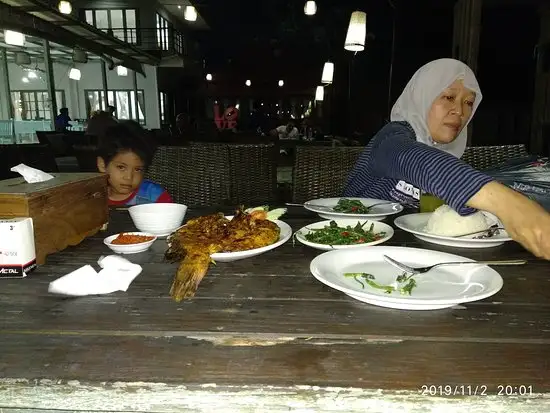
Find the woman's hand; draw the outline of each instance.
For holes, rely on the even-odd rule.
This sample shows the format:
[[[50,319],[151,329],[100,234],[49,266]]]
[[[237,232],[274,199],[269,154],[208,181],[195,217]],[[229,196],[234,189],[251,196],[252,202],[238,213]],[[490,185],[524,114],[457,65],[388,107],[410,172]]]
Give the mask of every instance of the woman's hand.
[[[536,256],[550,260],[550,214],[537,203],[517,192],[497,182],[492,182],[485,186],[467,202],[468,206],[493,213],[501,220],[509,235]]]

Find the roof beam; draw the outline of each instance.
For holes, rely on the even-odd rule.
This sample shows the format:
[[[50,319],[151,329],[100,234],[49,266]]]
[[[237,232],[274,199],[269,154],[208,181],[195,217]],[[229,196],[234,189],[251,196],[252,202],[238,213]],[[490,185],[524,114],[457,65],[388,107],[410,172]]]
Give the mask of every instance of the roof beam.
[[[96,42],[78,35],[66,29],[59,25],[48,22],[33,15],[20,11],[13,7],[7,5],[1,0],[0,1],[0,25],[8,29],[20,31],[34,36],[39,37],[70,47],[80,47],[99,56],[109,56],[115,59],[120,60],[122,65],[145,76],[143,68],[139,61],[119,51],[112,47],[107,47]],[[106,38],[111,41],[110,37]]]

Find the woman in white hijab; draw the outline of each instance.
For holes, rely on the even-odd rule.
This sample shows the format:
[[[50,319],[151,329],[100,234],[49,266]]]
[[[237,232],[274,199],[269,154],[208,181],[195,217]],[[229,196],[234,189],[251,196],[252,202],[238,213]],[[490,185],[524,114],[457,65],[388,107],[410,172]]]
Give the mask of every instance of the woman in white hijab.
[[[467,127],[482,99],[482,94],[474,74],[468,66],[454,59],[439,59],[426,64],[415,73],[396,102],[391,112],[391,121],[376,134],[360,157],[349,177],[343,196],[365,197],[390,200],[417,207],[423,191],[437,196],[463,216],[478,210],[484,210],[495,214],[502,222],[510,235],[537,256],[550,259],[550,215],[536,203],[519,193],[495,181],[490,177],[474,169],[459,159],[465,151],[467,136]]]

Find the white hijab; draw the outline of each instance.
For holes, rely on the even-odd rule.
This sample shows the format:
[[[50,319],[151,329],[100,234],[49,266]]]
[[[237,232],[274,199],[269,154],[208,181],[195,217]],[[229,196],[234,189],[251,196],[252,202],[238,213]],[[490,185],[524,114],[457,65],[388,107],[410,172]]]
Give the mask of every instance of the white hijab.
[[[481,91],[473,71],[466,64],[454,59],[444,58],[432,61],[423,66],[414,74],[397,100],[392,109],[390,117],[391,121],[405,121],[409,123],[415,132],[417,141],[424,143],[430,146],[434,146],[459,158],[463,155],[467,142],[467,127],[482,99]],[[454,141],[448,144],[436,144],[431,138],[427,124],[427,117],[432,104],[436,98],[455,81],[459,78],[463,80],[464,86],[476,93],[474,104],[470,118]]]

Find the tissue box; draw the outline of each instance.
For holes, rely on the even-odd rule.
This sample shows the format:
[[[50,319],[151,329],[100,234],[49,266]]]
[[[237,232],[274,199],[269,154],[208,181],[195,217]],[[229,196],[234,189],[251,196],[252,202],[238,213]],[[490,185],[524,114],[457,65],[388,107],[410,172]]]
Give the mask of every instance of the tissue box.
[[[0,278],[14,278],[25,277],[30,271],[36,267],[34,236],[32,219],[28,218],[13,218],[9,219],[0,219]]]
[[[98,232],[108,221],[107,177],[103,174],[93,173],[54,173],[54,179],[38,183],[28,183],[21,177],[0,181],[0,218],[27,217],[32,218],[34,229],[34,237],[37,264],[44,264],[47,255],[62,250],[71,245],[76,245],[86,238]]]

